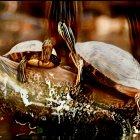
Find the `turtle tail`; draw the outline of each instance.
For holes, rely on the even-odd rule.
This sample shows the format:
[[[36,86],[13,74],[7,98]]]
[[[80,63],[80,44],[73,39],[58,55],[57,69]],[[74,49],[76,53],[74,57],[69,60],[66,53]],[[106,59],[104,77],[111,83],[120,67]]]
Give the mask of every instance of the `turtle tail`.
[[[1,70],[6,73],[10,76],[17,75],[17,70],[19,63],[13,61],[5,57],[1,56],[0,57],[0,70]]]

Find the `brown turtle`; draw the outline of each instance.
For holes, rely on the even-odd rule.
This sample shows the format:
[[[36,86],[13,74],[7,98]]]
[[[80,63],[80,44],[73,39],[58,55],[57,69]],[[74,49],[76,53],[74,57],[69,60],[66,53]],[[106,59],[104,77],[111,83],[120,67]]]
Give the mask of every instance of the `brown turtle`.
[[[56,53],[53,49],[53,41],[52,39],[48,39],[43,42],[36,40],[25,41],[18,44],[13,47],[9,52],[2,56],[8,58],[16,62],[20,62],[19,63],[17,70],[18,71],[17,76],[19,81],[24,82],[27,80],[25,72],[26,66],[26,64],[33,66],[39,67],[50,68],[54,67],[58,65],[59,65],[60,61],[61,60],[57,58]]]
[[[78,61],[73,60],[77,67],[80,67],[79,72],[80,74],[82,72],[81,68],[85,65],[91,66],[89,71],[96,80],[101,83],[107,86],[112,87],[113,87],[120,92],[132,97],[135,97],[137,105],[140,111],[139,103],[140,105],[140,65],[136,59],[128,52],[114,45],[96,41],[78,42],[75,45],[74,40],[75,40],[72,31],[69,26],[68,28],[65,23],[59,22],[58,25],[58,31],[59,33],[66,42],[71,52],[71,54],[74,54],[74,57],[77,56],[84,61],[84,65],[79,66],[79,65]]]

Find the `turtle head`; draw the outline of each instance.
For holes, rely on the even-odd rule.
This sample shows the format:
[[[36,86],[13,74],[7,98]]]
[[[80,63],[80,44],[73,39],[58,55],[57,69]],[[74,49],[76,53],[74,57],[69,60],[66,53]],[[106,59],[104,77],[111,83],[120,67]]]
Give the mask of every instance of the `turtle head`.
[[[56,43],[54,38],[50,38],[46,40],[45,40],[42,45],[42,60],[47,63],[49,60],[52,53],[53,47]]]
[[[56,42],[55,38],[51,37],[47,39],[43,42],[43,46],[53,46],[57,43]]]
[[[61,37],[65,40],[65,35],[66,33],[65,32],[67,31],[67,27],[65,27],[65,24],[61,22],[59,22],[58,25],[58,32]]]
[[[74,49],[75,45],[75,39],[72,29],[70,27],[66,27],[68,26],[64,23],[61,22],[61,20],[58,24],[58,31],[59,35],[63,38],[66,43],[67,44],[70,51],[74,51],[75,53],[75,47]]]

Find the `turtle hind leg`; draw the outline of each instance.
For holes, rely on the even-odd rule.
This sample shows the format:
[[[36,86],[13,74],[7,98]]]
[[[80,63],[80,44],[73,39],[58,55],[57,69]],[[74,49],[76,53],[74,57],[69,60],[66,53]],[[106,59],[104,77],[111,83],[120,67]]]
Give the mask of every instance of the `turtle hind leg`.
[[[140,90],[136,89],[137,88],[128,87],[123,85],[117,84],[115,84],[114,87],[116,90],[120,92],[125,94],[126,95],[130,97],[135,97],[135,96]]]
[[[137,107],[137,115],[135,119],[137,119],[134,121],[137,121],[136,127],[139,128],[140,124],[140,92],[138,92],[135,96],[135,100]]]
[[[18,70],[17,77],[18,81],[22,82],[23,83],[27,81],[26,75],[25,72],[27,61],[25,58],[23,61],[22,59],[18,67],[17,72]]]

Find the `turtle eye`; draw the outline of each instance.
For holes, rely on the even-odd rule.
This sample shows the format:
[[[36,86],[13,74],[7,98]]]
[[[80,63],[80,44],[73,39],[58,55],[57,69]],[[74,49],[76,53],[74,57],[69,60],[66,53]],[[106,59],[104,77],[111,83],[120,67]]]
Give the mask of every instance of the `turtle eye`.
[[[48,42],[49,46],[51,43],[51,41],[49,39]]]

